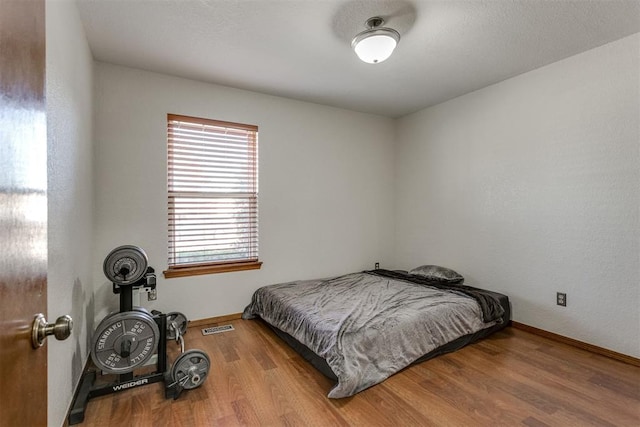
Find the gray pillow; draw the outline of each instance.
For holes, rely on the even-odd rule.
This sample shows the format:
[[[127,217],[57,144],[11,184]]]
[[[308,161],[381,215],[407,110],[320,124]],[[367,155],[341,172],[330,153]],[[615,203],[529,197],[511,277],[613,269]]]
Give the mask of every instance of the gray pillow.
[[[445,282],[452,283],[461,283],[464,281],[464,277],[460,274],[454,270],[439,266],[435,265],[423,265],[413,269],[409,271],[409,274],[415,275],[423,277],[428,280],[432,280]]]

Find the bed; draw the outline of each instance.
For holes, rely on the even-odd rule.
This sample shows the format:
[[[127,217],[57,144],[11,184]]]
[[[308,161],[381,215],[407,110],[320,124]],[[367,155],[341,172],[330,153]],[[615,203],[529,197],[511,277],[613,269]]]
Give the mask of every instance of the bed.
[[[262,287],[255,291],[251,302],[243,312],[243,319],[261,318],[286,342],[322,373],[337,382],[327,395],[332,399],[351,396],[382,381],[408,366],[463,347],[507,326],[510,319],[509,301],[507,296],[463,284],[463,277],[453,270],[426,264],[410,271],[371,270],[324,279],[296,281]]]

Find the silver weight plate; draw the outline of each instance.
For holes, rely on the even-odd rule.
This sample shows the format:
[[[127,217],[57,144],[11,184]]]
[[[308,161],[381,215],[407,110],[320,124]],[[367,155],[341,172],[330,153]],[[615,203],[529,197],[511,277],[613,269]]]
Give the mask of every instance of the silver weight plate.
[[[135,311],[138,311],[146,314],[153,318],[153,315],[145,308],[141,306],[134,306],[131,308]]]
[[[189,350],[179,356],[173,365],[171,371],[173,381],[178,383],[185,389],[192,389],[200,386],[205,380],[208,374],[210,367],[210,360],[207,354],[200,350]]]
[[[146,274],[148,263],[148,257],[142,248],[131,245],[125,245],[116,248],[109,253],[103,264],[103,271],[106,277],[115,284],[122,286],[130,285],[138,281]]]
[[[153,316],[146,308],[139,306],[134,306],[131,308],[135,311],[138,311],[148,315],[153,318]],[[122,312],[116,311],[112,311],[114,312],[111,312],[106,316],[103,319],[101,323],[114,316]],[[97,328],[96,331],[97,333]]]
[[[159,335],[159,330],[153,318],[146,310],[137,308],[133,311],[111,314],[100,323],[92,338],[91,357],[97,367],[106,372],[114,374],[121,374],[131,372],[136,368],[145,364],[157,350]]]
[[[183,313],[177,312],[171,312],[166,315],[167,321],[167,339],[172,340],[176,340],[176,334],[174,329],[170,324],[175,323],[179,330],[181,336],[184,336],[187,331],[188,321],[186,317]]]

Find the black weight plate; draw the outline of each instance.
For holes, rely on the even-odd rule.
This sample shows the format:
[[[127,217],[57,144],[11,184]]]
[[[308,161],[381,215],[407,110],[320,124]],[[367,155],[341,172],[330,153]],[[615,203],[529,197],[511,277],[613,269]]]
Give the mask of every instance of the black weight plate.
[[[138,281],[146,274],[148,263],[148,259],[146,254],[143,249],[136,246],[129,245],[125,245],[116,248],[109,253],[103,264],[103,271],[106,277],[115,284],[122,286],[130,285]]]

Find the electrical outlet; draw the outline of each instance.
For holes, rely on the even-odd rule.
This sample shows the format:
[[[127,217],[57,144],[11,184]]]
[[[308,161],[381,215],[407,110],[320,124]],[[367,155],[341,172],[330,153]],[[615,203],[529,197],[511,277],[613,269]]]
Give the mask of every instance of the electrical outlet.
[[[378,263],[380,262],[376,262],[375,265],[375,269],[379,269],[380,264]]]
[[[566,306],[567,304],[567,297],[566,293],[557,292],[557,305],[562,306]]]

